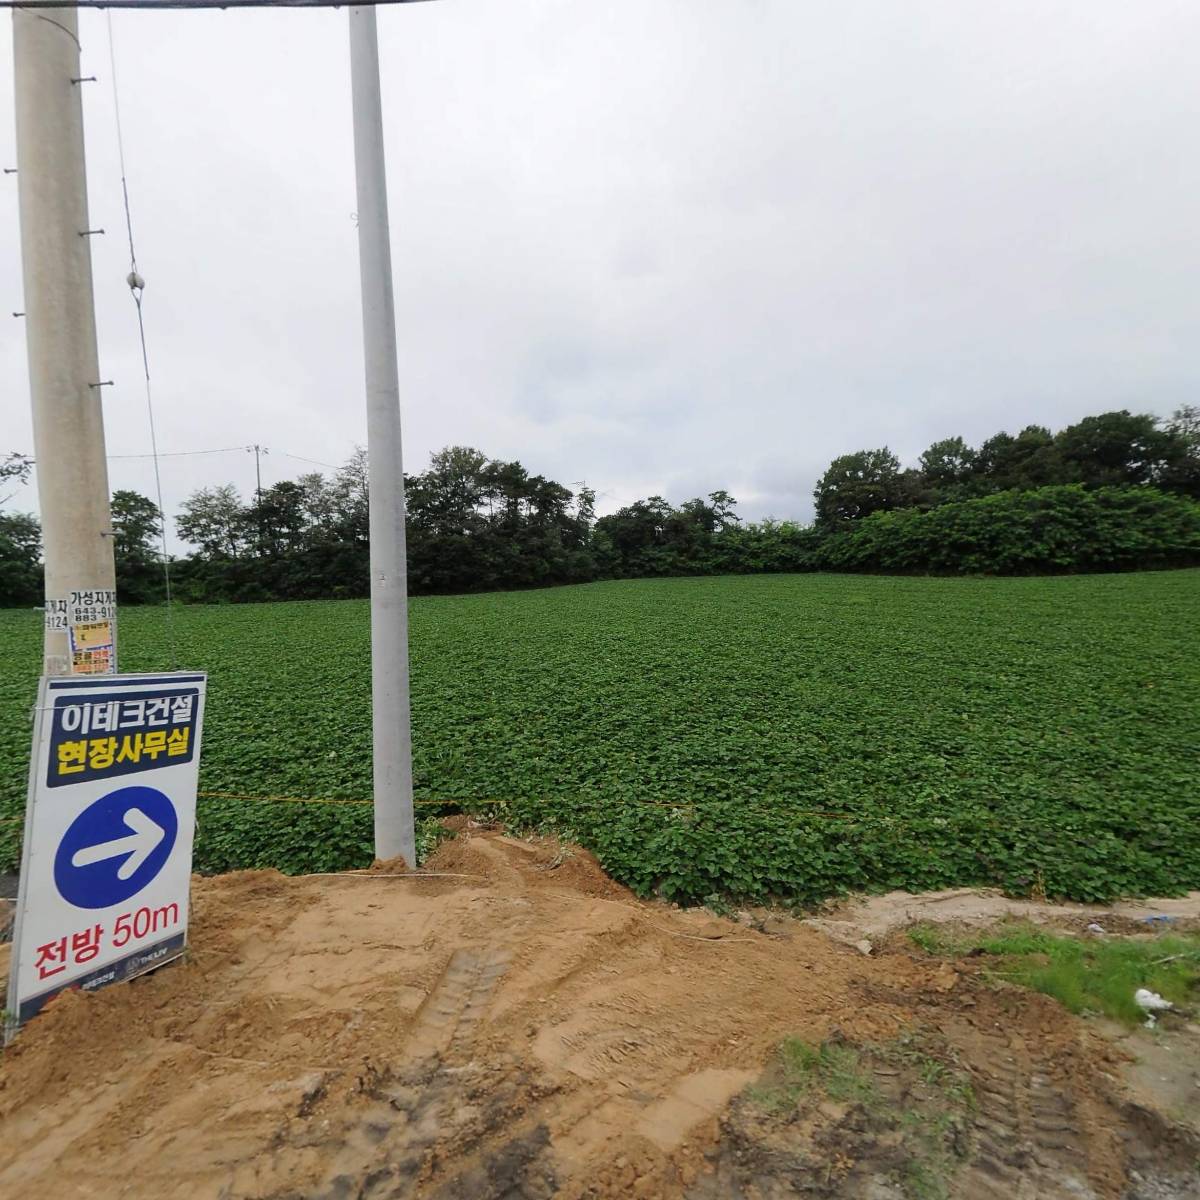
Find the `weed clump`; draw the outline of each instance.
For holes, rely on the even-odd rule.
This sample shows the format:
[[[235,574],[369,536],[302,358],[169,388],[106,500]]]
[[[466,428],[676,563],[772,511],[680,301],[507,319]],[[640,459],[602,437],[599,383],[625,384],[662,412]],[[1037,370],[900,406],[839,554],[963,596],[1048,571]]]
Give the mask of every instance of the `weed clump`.
[[[817,1143],[840,1146],[836,1164],[849,1171],[857,1161],[870,1162],[873,1170],[882,1171],[908,1200],[945,1200],[951,1178],[966,1156],[968,1118],[976,1103],[971,1081],[945,1050],[910,1032],[888,1042],[856,1046],[834,1038],[816,1045],[795,1037],[784,1040],[760,1082],[743,1092],[743,1103],[774,1125],[777,1132],[799,1127]]]
[[[1134,993],[1141,987],[1157,993],[1179,1007],[1195,1002],[1200,984],[1200,936],[1182,935],[1148,938],[1099,937],[1084,939],[1054,933],[1026,922],[1013,922],[988,932],[967,933],[921,924],[907,931],[910,940],[928,953],[946,956],[983,956],[988,974],[997,979],[1023,986],[1055,998],[1076,1015],[1102,1014],[1131,1026],[1143,1022],[1146,1014],[1134,1001]]]

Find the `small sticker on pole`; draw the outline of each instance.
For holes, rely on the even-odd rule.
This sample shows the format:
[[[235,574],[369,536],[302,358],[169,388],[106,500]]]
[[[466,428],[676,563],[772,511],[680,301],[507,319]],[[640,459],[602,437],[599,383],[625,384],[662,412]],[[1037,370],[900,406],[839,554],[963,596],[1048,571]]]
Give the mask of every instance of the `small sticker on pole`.
[[[112,674],[115,668],[114,643],[114,624],[111,620],[70,626],[69,634],[71,655],[71,669],[73,674]]]
[[[68,603],[69,625],[72,627],[116,620],[116,591],[111,589],[83,589],[71,591]]]
[[[116,673],[116,592],[112,589],[97,588],[72,590],[65,602],[55,601],[47,603],[47,618],[49,622],[51,606],[64,605],[66,625],[54,624],[53,629],[67,628],[69,645],[69,672],[74,675],[99,675]],[[54,621],[60,620],[56,606]]]
[[[69,628],[68,619],[68,603],[66,599],[53,599],[46,602],[44,612],[44,630],[49,631],[65,631]]]

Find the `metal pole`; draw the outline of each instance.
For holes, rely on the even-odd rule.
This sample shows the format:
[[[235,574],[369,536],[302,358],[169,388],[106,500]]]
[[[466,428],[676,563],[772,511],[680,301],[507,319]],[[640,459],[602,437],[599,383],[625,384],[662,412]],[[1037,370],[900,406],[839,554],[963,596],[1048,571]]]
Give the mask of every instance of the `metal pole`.
[[[27,342],[39,500],[43,532],[47,610],[44,672],[51,675],[95,670],[96,654],[86,654],[73,664],[65,613],[72,592],[93,594],[78,621],[89,621],[89,643],[100,646],[104,636],[95,617],[103,606],[113,620],[109,669],[115,669],[115,574],[94,306],[85,166],[77,11],[62,7],[49,14],[13,9],[14,72],[20,218]],[[96,593],[113,593],[97,605]]]
[[[349,8],[350,49],[367,410],[371,605],[374,829],[376,856],[382,860],[401,855],[410,866],[416,866],[413,816],[407,615],[407,578],[404,493],[398,371],[375,7],[358,6]]]

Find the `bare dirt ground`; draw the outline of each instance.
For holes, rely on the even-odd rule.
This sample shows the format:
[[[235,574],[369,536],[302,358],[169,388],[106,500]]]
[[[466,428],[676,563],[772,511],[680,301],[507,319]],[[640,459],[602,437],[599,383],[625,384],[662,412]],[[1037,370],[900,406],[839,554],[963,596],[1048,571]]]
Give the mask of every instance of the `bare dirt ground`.
[[[869,956],[808,923],[775,917],[757,927],[637,900],[607,878],[584,852],[467,831],[441,847],[423,876],[389,873],[289,879],[267,871],[196,880],[190,959],[120,988],[63,996],[27,1028],[0,1064],[0,1194],[7,1199],[109,1197],[328,1200],[670,1197],[691,1200],[798,1196],[877,1200],[957,1198],[1200,1199],[1197,1132],[1187,1129],[1188,1082],[1169,1064],[1185,1060],[1164,1038],[1195,1049],[1196,1029],[1114,1037],[1040,996],[987,984],[970,962],[948,963],[885,946]],[[795,1097],[781,1078],[777,1046],[791,1036],[847,1049],[858,1071],[841,1090]],[[1171,1103],[1159,1104],[1158,1069],[1172,1073]]]
[[[949,923],[969,928],[983,928],[1007,919],[1018,919],[1077,933],[1087,933],[1089,926],[1099,925],[1104,932],[1130,935],[1190,931],[1200,928],[1200,891],[1177,898],[1120,901],[1108,906],[1052,903],[1010,898],[994,889],[958,888],[917,894],[901,891],[858,897],[830,905],[808,922],[847,944],[859,946],[863,940],[875,945],[897,930],[920,922]]]

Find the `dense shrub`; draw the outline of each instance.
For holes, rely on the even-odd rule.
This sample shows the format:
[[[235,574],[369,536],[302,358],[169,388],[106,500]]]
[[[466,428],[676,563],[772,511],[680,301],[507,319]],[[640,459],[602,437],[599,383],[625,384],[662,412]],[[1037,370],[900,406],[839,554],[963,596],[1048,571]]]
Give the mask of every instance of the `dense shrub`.
[[[1139,487],[1086,489],[1078,484],[1008,492],[947,504],[926,512],[910,509],[877,513],[832,532],[821,543],[815,557],[820,568],[832,570],[889,573],[978,574],[1010,575],[1183,567],[1200,563],[1200,505],[1183,497]]]

